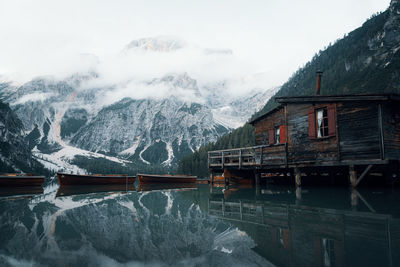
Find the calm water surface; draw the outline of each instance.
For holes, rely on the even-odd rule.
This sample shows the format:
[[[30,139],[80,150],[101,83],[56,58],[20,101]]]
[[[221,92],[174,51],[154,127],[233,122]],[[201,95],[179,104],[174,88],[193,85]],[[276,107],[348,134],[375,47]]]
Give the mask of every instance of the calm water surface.
[[[400,266],[400,192],[396,189],[366,189],[352,190],[345,188],[304,188],[297,190],[293,187],[227,188],[198,185],[188,188],[156,186],[138,187],[115,186],[67,187],[61,188],[55,183],[46,186],[44,190],[32,188],[12,192],[0,188],[0,266],[333,266]]]

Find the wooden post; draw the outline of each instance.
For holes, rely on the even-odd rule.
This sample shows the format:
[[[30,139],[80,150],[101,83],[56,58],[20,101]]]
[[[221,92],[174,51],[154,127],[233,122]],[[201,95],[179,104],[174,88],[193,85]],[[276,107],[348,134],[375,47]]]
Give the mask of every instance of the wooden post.
[[[223,217],[225,214],[225,200],[226,199],[222,198],[222,213]]]
[[[214,184],[214,174],[212,170],[211,171],[211,184]]]
[[[240,219],[243,220],[243,204],[241,200],[240,201]]]
[[[356,189],[353,188],[351,192],[351,205],[353,210],[357,210],[358,202],[358,195]]]
[[[260,173],[257,171],[256,170],[254,176],[255,174],[255,184],[258,186],[261,184]]]
[[[349,168],[349,177],[350,183],[352,187],[356,187],[357,185],[357,173],[355,169],[354,165],[350,165]]]
[[[382,106],[383,105],[379,104],[378,108],[378,119],[380,134],[380,152],[382,161],[384,158],[385,160],[385,153],[384,136],[383,126],[382,111]]]
[[[299,169],[299,168],[296,167],[294,170],[295,177],[295,181],[296,187],[300,187],[301,185],[301,173]]]
[[[225,159],[224,156],[224,152],[223,151],[221,152],[222,156],[222,169],[224,169],[224,163]]]
[[[302,198],[302,191],[301,187],[297,187],[296,190],[295,195],[296,193],[296,201],[298,200],[299,202]]]
[[[241,169],[242,165],[242,149],[239,149],[239,169]]]

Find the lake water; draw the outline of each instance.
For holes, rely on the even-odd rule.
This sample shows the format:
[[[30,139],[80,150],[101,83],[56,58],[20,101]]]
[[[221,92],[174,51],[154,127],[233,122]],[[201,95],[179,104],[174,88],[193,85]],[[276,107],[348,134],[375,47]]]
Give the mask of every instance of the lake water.
[[[398,189],[363,189],[353,190],[346,188],[302,188],[269,186],[256,188],[216,187],[201,184],[187,188],[176,186],[150,186],[144,187],[120,186],[114,187],[101,186],[59,188],[56,183],[51,183],[43,189],[27,189],[12,192],[2,189],[0,193],[0,266],[333,266],[400,266],[400,194]]]

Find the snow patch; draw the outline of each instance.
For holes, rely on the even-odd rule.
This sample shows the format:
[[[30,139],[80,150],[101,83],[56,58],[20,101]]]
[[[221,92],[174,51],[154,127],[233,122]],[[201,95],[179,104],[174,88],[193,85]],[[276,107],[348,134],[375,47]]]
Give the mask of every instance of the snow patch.
[[[132,146],[127,149],[123,150],[124,151],[119,152],[119,156],[120,155],[130,156],[135,154],[136,150],[139,145],[141,140],[140,141],[140,137],[138,140],[134,142]]]
[[[166,143],[166,147],[168,154],[168,159],[163,162],[162,161],[162,165],[166,166],[170,166],[172,161],[174,157],[173,149],[171,143],[169,142]]]
[[[142,160],[145,164],[150,165],[150,162],[149,162],[144,159],[143,160],[142,153],[147,150],[148,146],[149,148],[151,144],[147,144],[149,145],[146,145],[144,149],[139,153],[139,157],[141,161]]]

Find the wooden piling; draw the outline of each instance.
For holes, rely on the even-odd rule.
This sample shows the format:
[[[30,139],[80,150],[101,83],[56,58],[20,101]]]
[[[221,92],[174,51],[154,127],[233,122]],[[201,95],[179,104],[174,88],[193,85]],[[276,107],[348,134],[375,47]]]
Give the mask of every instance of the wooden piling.
[[[255,176],[255,183],[257,186],[261,184],[261,177],[259,172],[255,171],[254,178]]]
[[[349,177],[350,183],[353,188],[357,186],[357,173],[355,169],[354,165],[350,165],[349,168]]]
[[[295,179],[295,183],[297,187],[300,187],[301,185],[301,173],[299,169],[300,168],[296,168],[294,169]]]

